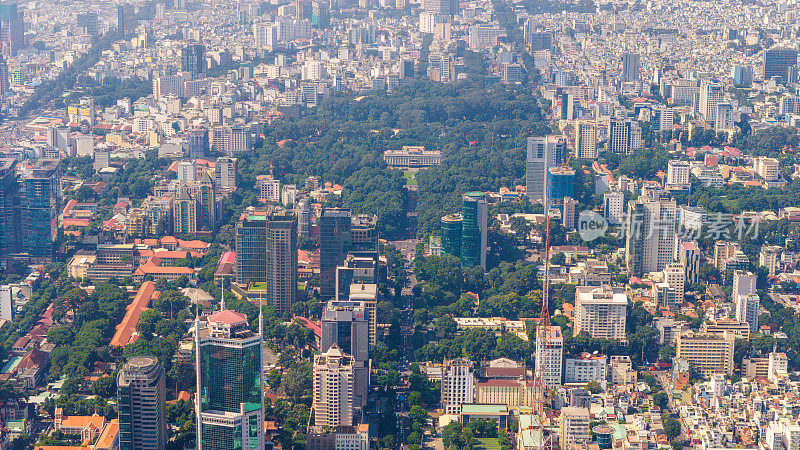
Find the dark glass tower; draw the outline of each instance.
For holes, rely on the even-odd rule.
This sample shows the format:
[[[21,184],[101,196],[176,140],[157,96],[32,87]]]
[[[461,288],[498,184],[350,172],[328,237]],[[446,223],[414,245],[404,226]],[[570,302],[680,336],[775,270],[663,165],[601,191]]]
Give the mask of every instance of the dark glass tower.
[[[118,392],[118,406],[120,426],[119,439],[119,450],[160,450],[165,448],[168,438],[167,432],[165,376],[157,358],[151,356],[133,357],[125,363],[117,378]]]
[[[26,174],[23,186],[22,206],[23,220],[23,248],[33,257],[38,258],[51,259],[54,251],[54,242],[56,237],[58,225],[59,197],[59,161],[43,159],[37,162],[34,167]]]
[[[324,210],[319,220],[320,224],[320,274],[321,294],[323,299],[328,299],[334,296],[336,291],[336,268],[343,263],[351,245],[351,215],[349,210],[334,208]]]

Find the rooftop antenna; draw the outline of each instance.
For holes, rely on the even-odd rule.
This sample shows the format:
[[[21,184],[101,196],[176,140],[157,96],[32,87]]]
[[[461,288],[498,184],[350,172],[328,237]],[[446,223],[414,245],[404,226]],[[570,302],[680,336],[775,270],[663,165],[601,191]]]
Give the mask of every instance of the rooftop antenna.
[[[225,303],[225,299],[224,295],[225,291],[224,292],[225,286],[225,277],[223,277],[222,282],[221,300],[220,307],[221,309],[219,310],[224,311],[226,308]]]

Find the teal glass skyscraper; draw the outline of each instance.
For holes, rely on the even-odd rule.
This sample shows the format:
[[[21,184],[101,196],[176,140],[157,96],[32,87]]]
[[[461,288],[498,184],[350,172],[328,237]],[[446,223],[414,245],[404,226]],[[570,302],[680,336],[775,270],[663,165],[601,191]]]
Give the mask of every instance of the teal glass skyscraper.
[[[484,194],[480,192],[469,192],[463,195],[462,212],[461,256],[462,266],[470,268],[480,265],[486,270],[486,258],[488,215],[488,206]]]
[[[196,333],[197,363],[197,381],[199,397],[196,401],[198,432],[197,449],[202,450],[247,450],[264,448],[263,384],[262,353],[261,337],[249,329],[246,315],[225,309],[208,317],[207,326]]]

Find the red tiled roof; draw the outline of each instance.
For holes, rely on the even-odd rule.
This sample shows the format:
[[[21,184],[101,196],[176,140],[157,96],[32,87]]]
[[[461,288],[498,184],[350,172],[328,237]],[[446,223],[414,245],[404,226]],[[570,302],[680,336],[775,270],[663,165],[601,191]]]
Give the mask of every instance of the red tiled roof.
[[[211,322],[222,323],[226,323],[230,325],[248,321],[245,314],[230,310],[224,310],[208,316],[208,321]]]
[[[116,328],[116,332],[110,343],[110,346],[122,347],[134,341],[134,333],[138,324],[141,313],[148,308],[151,299],[155,299],[160,296],[160,292],[155,290],[155,283],[151,281],[145,281],[141,286],[137,294],[134,299],[128,307],[125,315],[122,321]]]

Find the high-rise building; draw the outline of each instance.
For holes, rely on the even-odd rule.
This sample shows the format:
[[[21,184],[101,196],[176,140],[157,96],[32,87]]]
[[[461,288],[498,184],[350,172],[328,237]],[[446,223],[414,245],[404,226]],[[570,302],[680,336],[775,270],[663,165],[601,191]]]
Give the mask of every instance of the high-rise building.
[[[445,361],[442,371],[441,396],[441,403],[445,414],[452,415],[459,415],[461,412],[461,406],[465,403],[472,403],[474,400],[474,369],[473,362],[465,358],[459,358]]]
[[[191,235],[196,234],[197,230],[199,202],[194,198],[191,197],[187,189],[178,189],[176,196],[173,200],[172,212],[173,218],[173,232],[177,235]]]
[[[562,224],[564,228],[569,230],[575,228],[576,216],[576,211],[578,203],[574,198],[568,197],[563,197],[562,218]]]
[[[752,273],[741,270],[734,270],[732,277],[732,292],[731,299],[735,302],[741,296],[749,296],[756,293],[756,288],[757,276]]]
[[[4,56],[9,57],[13,56],[24,46],[24,14],[15,1],[0,4],[0,48]]]
[[[727,330],[721,333],[700,333],[690,330],[679,335],[677,339],[675,360],[680,359],[687,361],[700,373],[705,376],[716,374],[732,374],[734,365],[734,350],[735,336],[734,332]]]
[[[344,354],[337,345],[332,345],[327,351],[314,357],[313,373],[314,379],[313,397],[314,419],[315,425],[332,427],[343,426],[351,426],[353,421],[354,397],[354,357]]]
[[[591,436],[589,427],[590,423],[590,414],[588,408],[570,406],[561,408],[561,425],[560,430],[561,450],[569,450],[574,445],[582,445],[586,444],[591,440]]]
[[[624,193],[619,191],[611,191],[603,194],[603,217],[610,223],[608,224],[617,225],[621,224],[624,218],[623,215]]]
[[[695,284],[699,282],[700,257],[701,252],[697,241],[693,241],[689,242],[681,242],[678,248],[678,254],[677,258],[679,262],[685,269],[685,282],[688,284]]]
[[[716,132],[724,132],[734,130],[734,124],[735,122],[733,106],[729,103],[720,103],[717,105],[716,118],[714,122]]]
[[[89,35],[93,36],[98,35],[99,27],[98,16],[96,12],[88,12],[81,14],[77,14],[77,24],[78,30],[80,34]]]
[[[775,181],[780,178],[780,174],[779,170],[780,164],[779,160],[775,158],[771,158],[763,156],[754,157],[754,162],[753,167],[755,172],[766,181]]]
[[[708,81],[704,81],[701,85],[700,90],[699,113],[702,115],[706,122],[713,124],[717,117],[717,105],[724,101],[724,94],[723,87],[721,84]]]
[[[558,166],[561,162],[566,154],[566,140],[561,136],[547,135],[549,136],[530,137],[527,139],[526,184],[526,190],[528,198],[532,201],[538,200],[544,201],[546,193],[546,189],[547,169]]]
[[[196,158],[204,158],[209,152],[209,136],[207,128],[196,128],[188,132],[189,156]]]
[[[413,59],[402,59],[400,65],[400,73],[399,75],[400,79],[409,79],[415,77],[415,65]]]
[[[311,207],[307,198],[304,198],[297,201],[296,210],[297,208],[298,224],[298,236],[307,237],[309,236],[311,223]]]
[[[675,244],[676,202],[671,199],[663,199],[655,200],[641,196],[638,200],[629,202],[628,211],[626,238],[626,257],[628,274],[634,276],[641,276],[646,273],[660,271],[673,261]]]
[[[568,167],[553,167],[548,170],[546,208],[563,205],[563,199],[567,197],[571,198],[575,197],[575,170]]]
[[[766,268],[770,277],[774,277],[779,269],[780,268],[782,247],[776,246],[762,246],[759,255],[759,265]]]
[[[181,54],[181,71],[190,73],[192,79],[197,78],[205,72],[206,63],[206,59],[205,55],[206,51],[205,46],[200,44],[193,44],[182,49]]]
[[[119,416],[119,450],[157,450],[164,449],[168,440],[166,409],[166,398],[165,377],[158,359],[152,356],[139,356],[129,359],[117,375],[117,396]]]
[[[722,266],[722,261],[729,258],[734,257],[736,253],[740,251],[740,247],[737,242],[715,241],[714,255],[714,259],[713,264],[716,268],[720,269]]]
[[[735,314],[736,321],[749,324],[751,333],[759,332],[759,321],[760,299],[758,295],[754,294],[746,295],[740,294],[738,297],[734,298]]]
[[[321,352],[326,352],[335,345],[342,351],[353,357],[352,369],[354,378],[353,393],[353,406],[362,407],[366,405],[369,383],[369,360],[368,356],[369,342],[370,317],[375,315],[374,307],[368,306],[363,302],[330,300],[323,312],[321,326]]]
[[[448,254],[460,258],[461,254],[461,240],[463,221],[463,216],[459,213],[452,213],[442,217],[440,226],[441,238],[441,244],[442,254]]]
[[[598,155],[597,148],[597,124],[591,121],[581,120],[576,123],[575,128],[575,157],[581,159],[596,159]]]
[[[28,252],[32,257],[47,260],[53,258],[54,244],[58,229],[58,224],[60,181],[59,160],[49,159],[42,159],[35,163],[33,168],[27,171],[24,180],[21,204],[22,214],[22,228],[23,250]]]
[[[462,215],[461,256],[462,266],[470,268],[480,265],[486,271],[486,256],[488,225],[488,206],[484,194],[480,192],[468,192],[462,196]]]
[[[773,48],[765,51],[763,61],[764,81],[774,78],[780,83],[786,83],[790,81],[790,71],[793,67],[796,71],[798,53],[795,48]]]
[[[546,387],[550,388],[560,386],[562,381],[563,359],[563,339],[560,327],[556,326],[544,326],[542,330],[537,329],[537,333],[535,353],[535,374],[540,374],[542,382]]]
[[[636,120],[625,119],[611,119],[609,123],[609,129],[608,150],[611,152],[626,155],[630,155],[643,148],[643,144],[641,134],[641,128]]]
[[[292,305],[296,302],[298,277],[297,254],[298,239],[297,234],[297,222],[292,212],[284,210],[275,210],[268,216],[267,231],[267,263],[266,284],[269,303],[274,307],[279,314],[290,313]]]
[[[320,233],[320,291],[323,299],[328,299],[334,296],[336,292],[336,267],[342,264],[351,246],[351,214],[349,210],[334,208],[328,208],[323,210],[319,219]]]
[[[136,26],[135,21],[135,10],[134,5],[126,3],[117,6],[117,32],[119,37],[123,39],[131,39],[135,34],[135,30]]]
[[[350,252],[367,253],[371,254],[377,252],[378,248],[378,240],[376,231],[377,223],[377,215],[359,214],[351,217],[350,235],[351,234]]]
[[[651,128],[654,132],[659,133],[670,131],[673,129],[674,123],[674,111],[672,108],[662,105],[654,105],[652,109],[651,124]]]
[[[197,450],[225,450],[235,448],[246,450],[264,449],[262,338],[250,330],[246,315],[230,310],[223,310],[207,317],[207,326],[201,329],[199,321],[195,322],[196,335],[195,339],[198,395],[196,407],[197,425]]]
[[[623,66],[622,71],[622,82],[634,82],[640,80],[640,55],[636,53],[624,53],[622,59]]]
[[[732,74],[733,82],[734,86],[739,87],[751,87],[753,80],[753,70],[751,66],[746,66],[734,65],[732,69]]]
[[[688,189],[689,185],[690,165],[688,161],[674,160],[670,160],[668,163],[667,177],[665,186],[667,190],[683,190]]]
[[[19,252],[22,242],[20,207],[20,184],[16,177],[16,160],[12,159],[0,159],[0,255],[0,259],[4,259],[4,256]]]
[[[253,282],[266,282],[267,264],[267,214],[250,214],[241,218],[236,227],[236,283],[246,286]]]
[[[460,5],[458,0],[422,0],[422,10],[425,11],[443,14],[455,15],[460,12]]]
[[[575,336],[586,330],[591,337],[620,340],[626,338],[626,321],[627,297],[623,288],[611,287],[604,285],[599,287],[589,286],[580,286],[576,287],[575,306]]]
[[[10,85],[10,80],[8,66],[6,59],[0,53],[0,99],[3,99],[11,94]]]
[[[220,157],[216,159],[215,176],[215,184],[217,188],[227,191],[234,191],[237,187],[237,158],[225,157]]]
[[[683,265],[677,263],[667,264],[662,273],[664,282],[668,287],[669,292],[667,294],[664,302],[660,302],[662,306],[672,309],[677,307],[683,303],[685,290],[686,278],[686,272]]]

